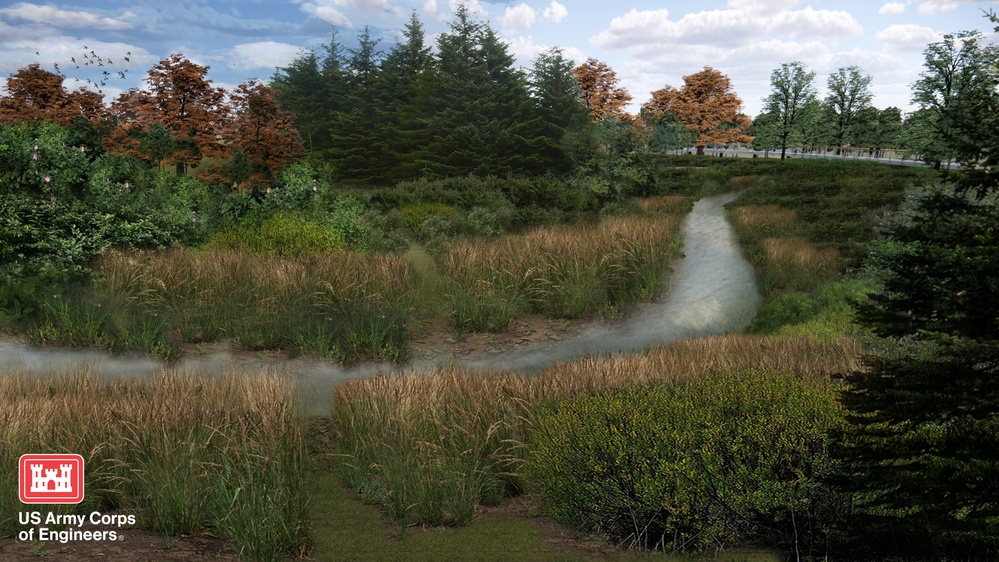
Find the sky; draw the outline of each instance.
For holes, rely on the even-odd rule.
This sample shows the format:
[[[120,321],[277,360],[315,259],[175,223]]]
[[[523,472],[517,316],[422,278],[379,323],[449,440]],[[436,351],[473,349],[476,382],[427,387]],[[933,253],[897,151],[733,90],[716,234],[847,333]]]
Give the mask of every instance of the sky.
[[[958,0],[744,0],[576,2],[569,0],[466,0],[475,17],[488,23],[507,43],[519,66],[529,68],[537,53],[557,45],[578,64],[592,57],[609,65],[633,97],[632,112],[650,98],[650,93],[667,85],[682,87],[683,77],[709,66],[727,74],[748,115],[757,116],[770,89],[769,76],[781,63],[799,60],[816,73],[816,87],[824,98],[828,76],[842,66],[858,65],[872,77],[873,104],[880,109],[892,106],[912,112],[910,87],[923,69],[923,49],[946,33],[975,29],[987,32],[990,42],[999,41],[983,11],[999,11],[999,0],[976,1]],[[0,2],[0,76],[7,76],[34,62],[53,72],[56,64],[72,90],[88,80],[106,81],[101,89],[108,98],[141,85],[151,66],[177,52],[210,69],[207,78],[228,90],[254,77],[266,81],[306,49],[318,48],[335,26],[343,43],[349,48],[366,24],[385,53],[399,40],[401,30],[414,11],[424,24],[429,43],[448,28],[457,0],[81,0],[42,2]],[[100,57],[106,67],[86,64]]]

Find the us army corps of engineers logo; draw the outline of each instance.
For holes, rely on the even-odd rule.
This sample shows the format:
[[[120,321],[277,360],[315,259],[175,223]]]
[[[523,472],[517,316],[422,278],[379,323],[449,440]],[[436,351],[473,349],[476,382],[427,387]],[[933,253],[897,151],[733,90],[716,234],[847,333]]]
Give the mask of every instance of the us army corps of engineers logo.
[[[75,454],[25,454],[20,457],[18,488],[21,502],[27,504],[79,504],[84,498],[84,462],[82,456]]]
[[[80,504],[84,498],[84,460],[80,454],[26,454],[19,457],[18,486],[20,501],[25,504]],[[35,511],[19,511],[18,522],[27,527],[18,532],[19,541],[58,542],[64,544],[70,541],[119,541],[125,538],[121,530],[136,525],[136,516],[129,514],[92,512],[88,514]]]

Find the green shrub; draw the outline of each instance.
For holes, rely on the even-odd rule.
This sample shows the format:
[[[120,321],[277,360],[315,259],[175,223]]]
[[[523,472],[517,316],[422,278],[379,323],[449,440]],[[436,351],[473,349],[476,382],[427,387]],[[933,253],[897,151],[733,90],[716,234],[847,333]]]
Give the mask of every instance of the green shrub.
[[[408,228],[415,234],[421,234],[424,223],[432,216],[440,217],[447,220],[453,217],[457,214],[457,210],[453,207],[445,204],[429,202],[423,202],[403,207],[400,211],[403,221]]]
[[[208,248],[225,250],[246,251],[259,255],[292,258],[299,258],[311,255],[337,253],[346,249],[347,245],[341,233],[332,227],[308,220],[300,216],[283,212],[257,223],[249,222],[214,235],[208,243]]]
[[[817,483],[817,477],[830,471],[827,431],[842,422],[834,388],[827,382],[774,373],[737,372],[711,375],[669,385],[635,387],[573,397],[539,408],[531,436],[528,476],[547,510],[557,519],[581,531],[606,535],[618,542],[646,547],[708,549],[764,538],[801,549],[821,545],[823,524],[832,499]]]

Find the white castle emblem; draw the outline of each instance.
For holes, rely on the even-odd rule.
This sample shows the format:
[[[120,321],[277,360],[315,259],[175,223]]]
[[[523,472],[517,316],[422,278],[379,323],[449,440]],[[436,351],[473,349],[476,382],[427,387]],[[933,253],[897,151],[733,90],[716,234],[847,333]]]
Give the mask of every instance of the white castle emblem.
[[[59,470],[51,469],[44,469],[43,475],[43,465],[39,464],[31,464],[30,468],[32,472],[31,492],[52,492],[52,491],[72,493],[71,473],[73,466],[72,464],[59,464]],[[49,483],[54,483],[54,489],[49,488]]]

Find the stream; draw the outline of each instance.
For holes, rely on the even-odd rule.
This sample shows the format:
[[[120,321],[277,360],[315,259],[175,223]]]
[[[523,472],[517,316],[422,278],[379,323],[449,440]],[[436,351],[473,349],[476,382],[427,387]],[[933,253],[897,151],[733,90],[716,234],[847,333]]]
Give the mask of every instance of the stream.
[[[554,363],[586,356],[638,351],[656,345],[668,344],[688,338],[722,334],[737,330],[749,324],[761,302],[751,266],[742,256],[732,228],[725,218],[724,206],[738,196],[732,193],[700,199],[683,223],[684,257],[676,262],[669,289],[656,301],[640,305],[623,319],[612,324],[595,323],[572,337],[531,350],[506,352],[486,358],[473,360],[449,360],[472,370],[511,370],[532,374]],[[288,373],[298,380],[306,410],[319,415],[328,408],[330,392],[335,385],[350,379],[370,377],[376,374],[434,368],[443,361],[420,361],[401,366],[373,362],[347,368],[312,359],[275,360],[239,358],[227,353],[214,353],[205,355],[187,355],[179,363],[178,368],[190,372],[212,374],[228,372],[234,368],[259,368],[263,365]],[[33,348],[16,341],[0,341],[0,372],[51,373],[87,367],[107,378],[147,377],[163,369],[163,364],[153,359],[115,356],[91,350]]]

